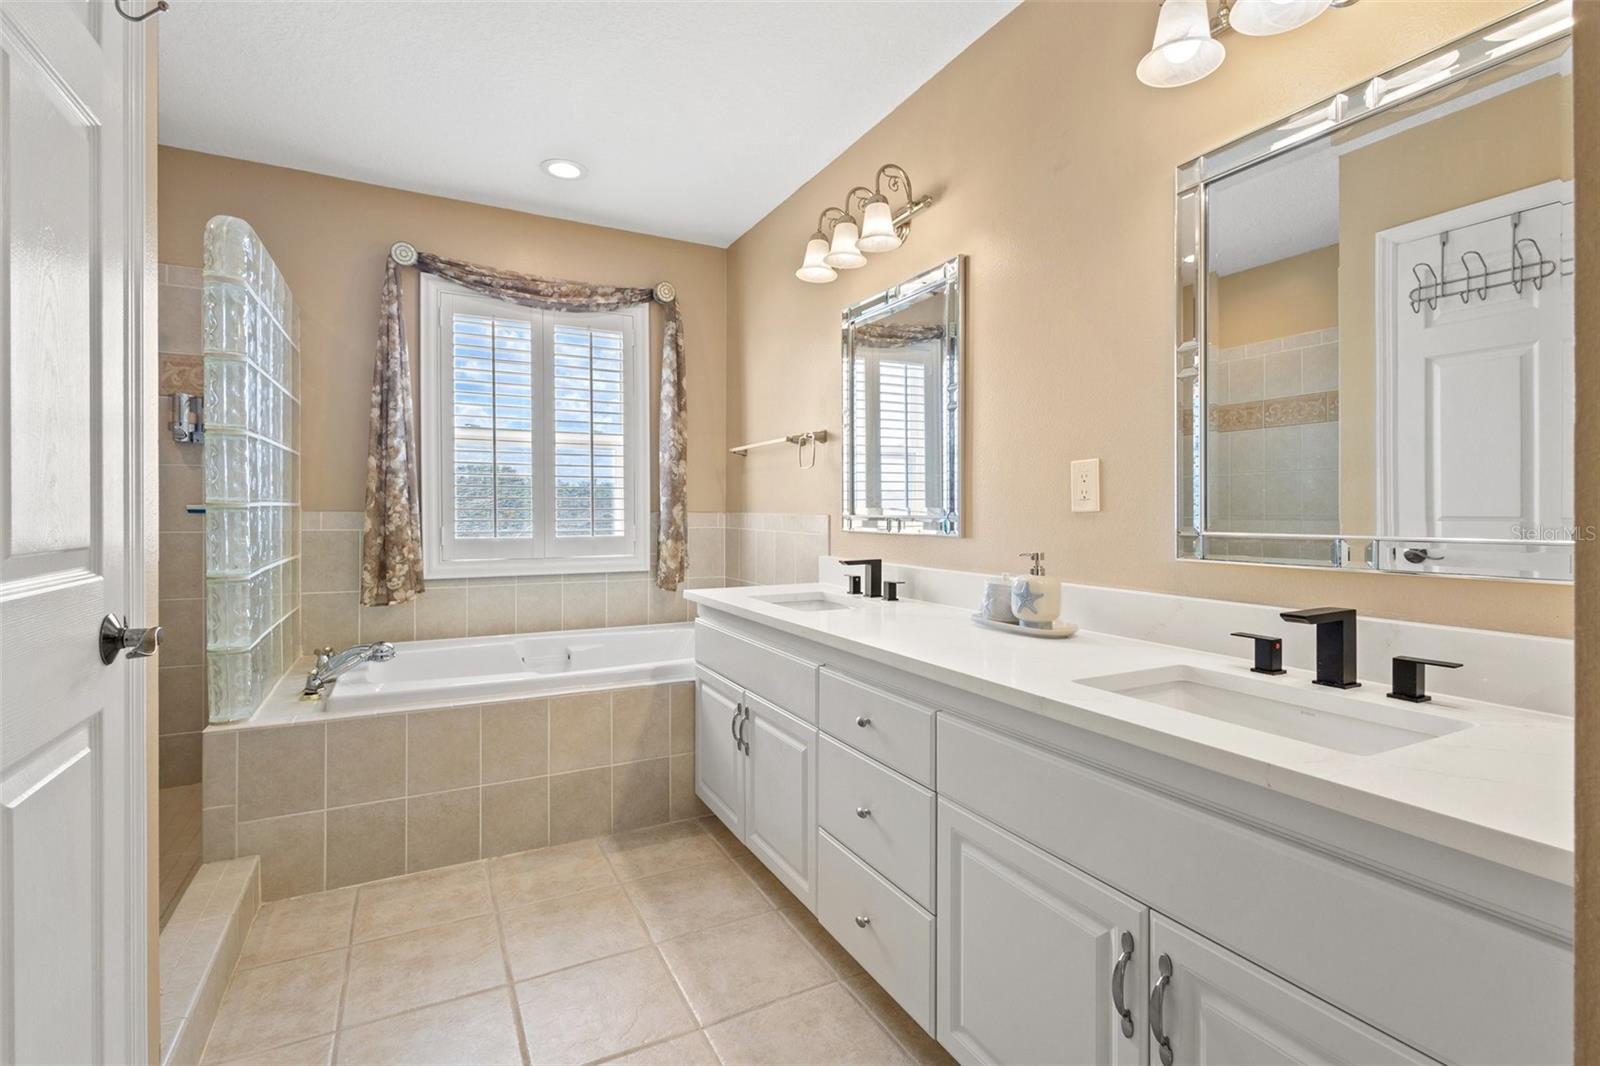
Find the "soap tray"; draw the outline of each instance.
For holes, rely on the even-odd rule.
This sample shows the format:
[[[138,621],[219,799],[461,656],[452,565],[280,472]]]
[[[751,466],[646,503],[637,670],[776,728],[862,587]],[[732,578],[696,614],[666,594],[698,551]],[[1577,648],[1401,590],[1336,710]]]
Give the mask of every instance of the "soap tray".
[[[993,620],[979,613],[974,613],[971,617],[975,623],[986,628],[1016,633],[1026,636],[1045,639],[1059,639],[1073,636],[1079,628],[1076,624],[1056,619],[1050,628],[1025,626],[1018,622],[1005,622]]]

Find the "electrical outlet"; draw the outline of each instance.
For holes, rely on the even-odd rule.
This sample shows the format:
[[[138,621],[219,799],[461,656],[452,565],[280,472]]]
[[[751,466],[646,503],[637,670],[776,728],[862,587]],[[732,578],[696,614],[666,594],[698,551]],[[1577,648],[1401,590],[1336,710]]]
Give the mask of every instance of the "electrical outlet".
[[[1071,498],[1071,510],[1075,512],[1097,512],[1101,510],[1100,473],[1100,459],[1073,460],[1070,466]]]

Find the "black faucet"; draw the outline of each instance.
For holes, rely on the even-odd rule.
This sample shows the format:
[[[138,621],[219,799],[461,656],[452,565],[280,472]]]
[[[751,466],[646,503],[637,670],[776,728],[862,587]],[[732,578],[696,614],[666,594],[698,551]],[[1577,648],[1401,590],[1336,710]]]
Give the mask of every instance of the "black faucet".
[[[841,565],[850,566],[865,566],[867,570],[867,590],[865,594],[868,598],[882,598],[882,560],[877,558],[872,559],[841,560]]]
[[[1355,609],[1334,607],[1321,607],[1281,612],[1280,618],[1290,622],[1312,624],[1317,627],[1316,674],[1315,684],[1347,689],[1360,686],[1357,677],[1357,615]]]

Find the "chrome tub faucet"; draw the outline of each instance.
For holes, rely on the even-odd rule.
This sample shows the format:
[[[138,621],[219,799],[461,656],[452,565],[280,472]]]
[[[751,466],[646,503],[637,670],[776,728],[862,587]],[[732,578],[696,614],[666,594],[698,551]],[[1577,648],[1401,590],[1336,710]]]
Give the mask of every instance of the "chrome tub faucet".
[[[396,650],[393,644],[385,641],[353,646],[336,654],[331,646],[319,650],[313,670],[308,674],[302,695],[306,697],[318,697],[325,687],[345,672],[366,662],[384,662],[394,658]]]

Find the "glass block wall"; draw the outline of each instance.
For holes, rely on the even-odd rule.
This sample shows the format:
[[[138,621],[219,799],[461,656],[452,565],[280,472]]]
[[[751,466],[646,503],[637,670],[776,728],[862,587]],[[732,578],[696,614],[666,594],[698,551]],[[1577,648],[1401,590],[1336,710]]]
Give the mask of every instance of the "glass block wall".
[[[203,320],[205,442],[207,690],[210,721],[229,722],[249,718],[297,657],[300,630],[299,385],[298,311],[276,264],[253,229],[242,219],[219,215],[208,222],[204,237]]]

